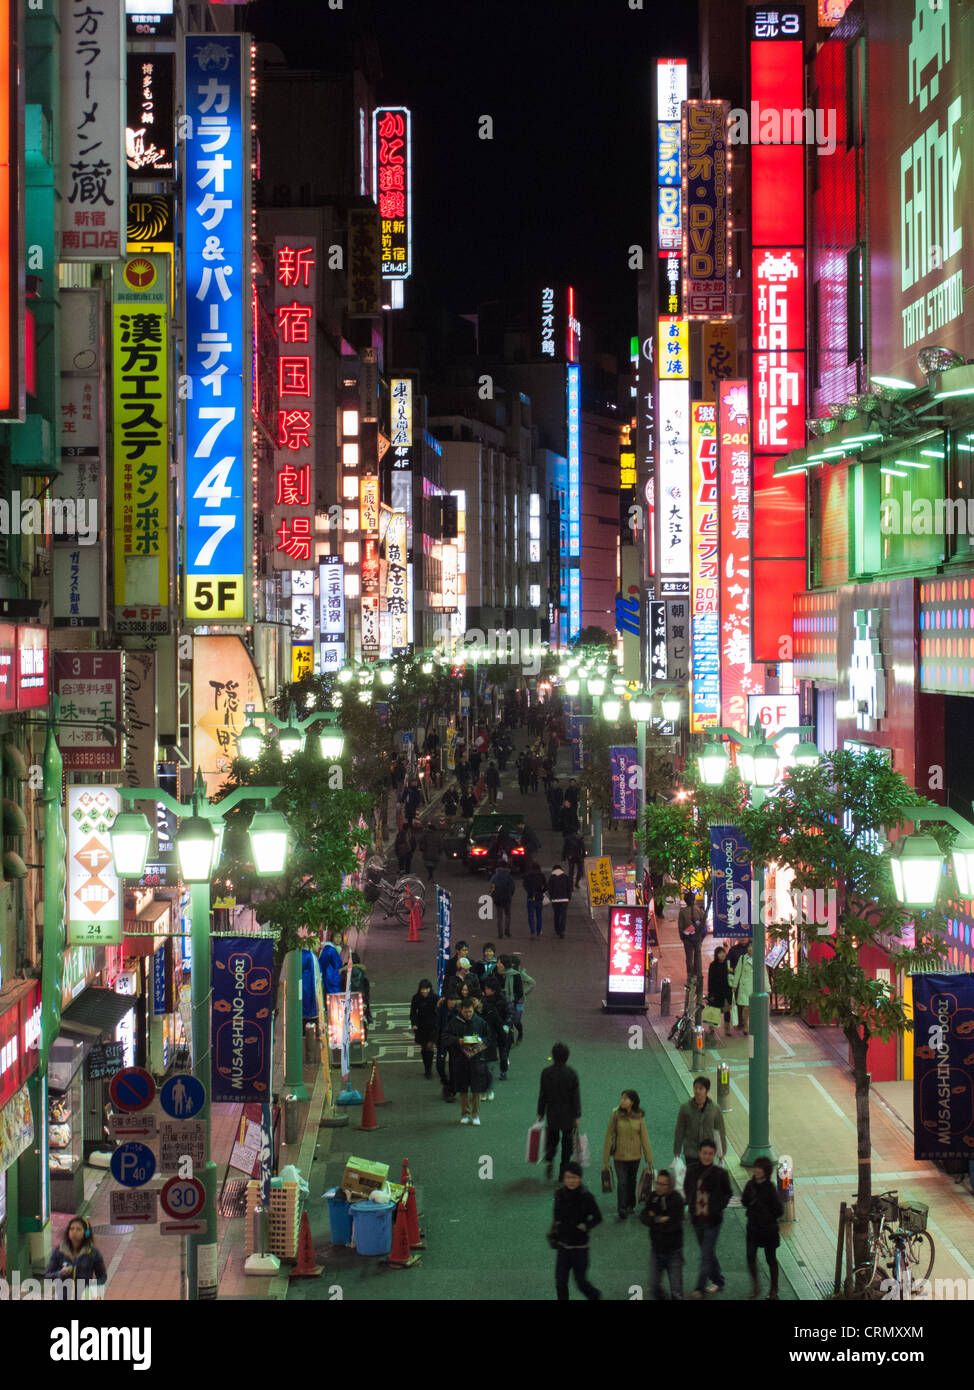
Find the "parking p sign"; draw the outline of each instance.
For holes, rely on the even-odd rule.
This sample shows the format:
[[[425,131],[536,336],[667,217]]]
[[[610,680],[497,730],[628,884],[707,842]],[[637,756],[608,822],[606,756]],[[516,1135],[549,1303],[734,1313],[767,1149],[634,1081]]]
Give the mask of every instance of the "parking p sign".
[[[139,1187],[150,1181],[155,1172],[156,1164],[152,1150],[143,1143],[132,1141],[121,1144],[114,1152],[111,1159],[111,1174],[121,1186],[131,1188]]]

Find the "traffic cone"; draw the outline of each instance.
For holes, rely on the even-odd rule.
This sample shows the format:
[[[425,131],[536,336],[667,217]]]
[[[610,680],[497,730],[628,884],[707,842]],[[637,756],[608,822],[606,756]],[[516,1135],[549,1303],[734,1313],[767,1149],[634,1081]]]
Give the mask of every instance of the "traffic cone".
[[[304,1210],[301,1220],[297,1256],[297,1260],[289,1275],[290,1278],[307,1277],[319,1277],[323,1271],[323,1267],[315,1265],[315,1255],[308,1212]]]
[[[374,1099],[371,1079],[367,1086],[363,1103],[362,1118],[360,1125],[354,1128],[360,1130],[374,1130],[378,1128],[375,1111]]]
[[[404,1158],[399,1183],[403,1186],[409,1185],[412,1181],[408,1163],[408,1158]]]
[[[373,1092],[373,1098],[374,1104],[379,1105],[387,1103],[382,1086],[381,1079],[378,1067],[377,1062],[373,1061],[369,1083]]]
[[[409,1244],[411,1249],[426,1249],[423,1237],[423,1233],[419,1225],[416,1195],[411,1182],[407,1187],[405,1203]]]
[[[420,1257],[410,1254],[407,1216],[404,1204],[400,1203],[397,1211],[394,1228],[392,1245],[388,1258],[382,1262],[382,1268],[401,1269],[408,1268],[420,1263]]]
[[[419,929],[422,920],[420,911],[418,906],[414,906],[410,909],[409,918],[409,931],[407,937],[407,942],[419,942]]]

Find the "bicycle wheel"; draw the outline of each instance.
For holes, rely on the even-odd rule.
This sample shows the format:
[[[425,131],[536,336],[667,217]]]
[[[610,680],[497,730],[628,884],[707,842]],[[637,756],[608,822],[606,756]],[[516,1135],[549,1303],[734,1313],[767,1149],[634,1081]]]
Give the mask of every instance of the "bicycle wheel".
[[[910,1239],[907,1246],[907,1254],[910,1265],[916,1267],[916,1273],[911,1273],[911,1278],[915,1281],[928,1279],[933,1267],[935,1256],[935,1246],[932,1236],[926,1232],[917,1232]]]
[[[400,895],[408,891],[414,896],[420,899],[424,898],[425,894],[425,885],[420,878],[410,875],[406,875],[397,879],[395,886],[396,894]]]

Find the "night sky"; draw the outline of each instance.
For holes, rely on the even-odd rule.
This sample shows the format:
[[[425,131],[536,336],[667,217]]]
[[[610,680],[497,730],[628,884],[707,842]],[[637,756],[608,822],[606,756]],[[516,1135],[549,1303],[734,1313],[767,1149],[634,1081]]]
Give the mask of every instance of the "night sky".
[[[378,100],[409,106],[413,112],[415,274],[407,284],[407,305],[472,312],[479,300],[500,297],[547,278],[575,285],[577,313],[590,341],[624,359],[635,324],[635,275],[627,266],[629,244],[648,246],[653,169],[650,133],[653,61],[659,56],[695,56],[695,6],[666,6],[647,0],[643,11],[630,11],[625,0],[422,0],[345,1],[344,11],[329,11],[324,0],[253,0],[246,13],[250,31],[282,48],[290,66],[340,69],[349,35],[370,10],[382,69]],[[493,116],[494,139],[478,139],[478,117]]]

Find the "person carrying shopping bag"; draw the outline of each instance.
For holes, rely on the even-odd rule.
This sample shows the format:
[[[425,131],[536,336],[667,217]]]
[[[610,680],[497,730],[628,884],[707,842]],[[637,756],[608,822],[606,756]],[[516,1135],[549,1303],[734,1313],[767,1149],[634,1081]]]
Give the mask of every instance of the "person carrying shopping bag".
[[[633,1090],[623,1090],[619,1105],[612,1113],[604,1140],[602,1166],[604,1173],[609,1170],[609,1159],[613,1157],[616,1177],[618,1220],[623,1221],[636,1207],[636,1181],[641,1156],[645,1160],[647,1167],[652,1170],[653,1156],[638,1093]]]

